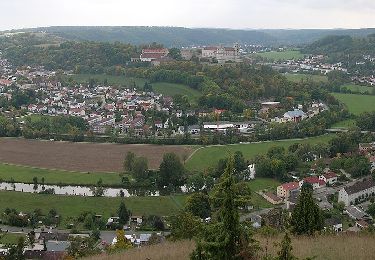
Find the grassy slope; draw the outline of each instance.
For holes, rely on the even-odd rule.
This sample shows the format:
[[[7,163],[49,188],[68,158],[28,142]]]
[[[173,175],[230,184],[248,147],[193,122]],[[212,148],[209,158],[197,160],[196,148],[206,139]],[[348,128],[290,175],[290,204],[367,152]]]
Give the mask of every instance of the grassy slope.
[[[355,84],[345,84],[341,87],[343,88],[344,87],[352,91],[360,92],[363,93],[367,93],[367,92],[371,94],[372,90],[374,89],[373,87],[357,85]]]
[[[317,82],[328,82],[328,80],[327,76],[321,75],[300,74],[291,74],[287,73],[289,74],[284,74],[288,80],[293,82],[297,82],[297,83],[303,80],[311,80]]]
[[[113,214],[115,215],[122,198],[87,197],[71,196],[45,195],[25,193],[9,191],[0,191],[0,212],[3,212],[7,207],[16,209],[24,212],[28,212],[38,208],[47,213],[51,208],[55,208],[63,218],[63,224],[67,218],[76,216],[85,211],[91,211],[97,214],[101,214],[106,218]],[[124,198],[125,203],[134,215],[148,215],[152,214],[166,216],[176,213],[180,207],[176,204],[175,200],[179,201],[183,206],[186,196],[180,195],[178,196],[144,197],[136,197]]]
[[[351,94],[333,93],[332,95],[339,100],[347,105],[349,111],[355,115],[358,115],[364,112],[366,112],[375,111],[375,96],[353,94]]]
[[[280,183],[280,182],[274,179],[268,178],[256,178],[256,179],[249,181],[249,187],[250,187],[252,191],[258,191],[266,189],[270,190],[274,189],[281,184]]]
[[[19,182],[32,183],[34,176],[38,178],[39,184],[44,176],[45,183],[52,184],[57,184],[61,183],[66,184],[88,185],[95,184],[102,178],[103,183],[109,185],[114,184],[118,184],[122,181],[118,173],[87,173],[57,170],[35,168],[33,167],[20,166],[5,164],[0,163],[0,179],[5,181],[9,181],[13,178],[14,181]]]
[[[332,128],[347,128],[354,127],[356,124],[354,119],[350,119],[346,120],[336,123],[333,126],[332,124]]]
[[[241,151],[246,159],[250,159],[254,157],[259,154],[263,154],[267,152],[267,150],[273,146],[282,146],[286,148],[295,143],[312,143],[327,142],[331,139],[333,135],[326,135],[322,136],[300,140],[287,140],[266,142],[246,144],[226,145],[208,146],[197,150],[187,162],[187,168],[191,170],[203,170],[208,167],[214,167],[219,160],[219,159],[226,158],[230,153],[234,153],[236,151]]]
[[[191,101],[197,100],[201,95],[202,94],[198,91],[193,89],[185,85],[179,84],[167,83],[163,83],[157,82],[159,83],[153,83],[152,85],[155,92],[168,96],[173,96],[178,94],[182,95],[186,95]]]
[[[299,51],[294,50],[290,50],[288,51],[278,52],[274,51],[270,52],[258,53],[257,55],[261,56],[264,58],[275,60],[282,60],[295,59],[299,59],[304,57],[304,55]]]
[[[99,75],[93,74],[76,74],[71,76],[74,80],[80,83],[88,82],[90,78],[91,79],[96,79],[99,83],[103,83],[106,78],[109,84],[125,86],[132,86],[135,82],[136,88],[142,88],[147,79],[137,78],[130,78],[123,76],[116,76],[100,74]],[[182,84],[166,83],[162,82],[158,82],[152,84],[154,91],[161,94],[169,96],[173,96],[177,94],[187,95],[191,101],[196,100],[201,94],[200,92]]]

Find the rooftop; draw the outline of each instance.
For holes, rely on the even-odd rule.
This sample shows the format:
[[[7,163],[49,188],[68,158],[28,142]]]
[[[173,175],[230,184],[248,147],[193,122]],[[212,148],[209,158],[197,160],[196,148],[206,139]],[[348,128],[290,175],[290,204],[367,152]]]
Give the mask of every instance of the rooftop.
[[[354,194],[361,191],[374,187],[375,187],[375,182],[371,179],[367,180],[360,181],[351,186],[347,187],[344,188],[348,195],[353,194]]]

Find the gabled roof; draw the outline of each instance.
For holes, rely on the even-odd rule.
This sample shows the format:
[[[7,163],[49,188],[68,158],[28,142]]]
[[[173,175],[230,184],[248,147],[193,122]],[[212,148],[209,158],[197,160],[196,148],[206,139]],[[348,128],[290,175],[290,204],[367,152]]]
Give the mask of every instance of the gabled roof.
[[[313,184],[317,183],[321,186],[325,185],[325,182],[323,180],[319,180],[319,177],[317,176],[312,176],[304,178],[304,180],[303,181],[307,183]]]
[[[351,186],[347,187],[344,188],[348,195],[353,194],[354,194],[359,192],[370,188],[375,187],[375,182],[371,179],[368,180],[360,181]]]
[[[282,189],[288,190],[292,190],[299,189],[299,183],[297,182],[288,182],[290,183],[285,183],[281,185],[284,188]]]
[[[322,175],[327,179],[329,179],[337,177],[337,176],[338,175],[333,172],[329,172],[325,174]]]

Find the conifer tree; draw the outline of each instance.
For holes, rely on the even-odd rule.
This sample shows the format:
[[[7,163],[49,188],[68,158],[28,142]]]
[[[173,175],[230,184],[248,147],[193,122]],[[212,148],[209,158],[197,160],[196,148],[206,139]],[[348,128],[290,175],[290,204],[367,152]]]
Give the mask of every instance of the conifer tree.
[[[299,196],[298,201],[293,211],[291,219],[291,225],[293,233],[300,235],[305,234],[309,235],[313,235],[317,231],[323,230],[323,216],[321,211],[319,207],[315,202],[313,196],[313,190],[311,185],[305,184],[302,187],[301,192]]]

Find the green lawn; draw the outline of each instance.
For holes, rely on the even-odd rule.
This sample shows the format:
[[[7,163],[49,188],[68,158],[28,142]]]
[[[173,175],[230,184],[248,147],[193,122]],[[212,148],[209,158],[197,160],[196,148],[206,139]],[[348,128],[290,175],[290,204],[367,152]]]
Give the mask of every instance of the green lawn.
[[[24,237],[25,239],[25,235],[24,234],[12,233],[0,233],[0,244],[9,245],[14,245],[18,243],[19,238]]]
[[[106,78],[108,82],[110,84],[121,86],[132,86],[135,84],[136,88],[142,89],[146,79],[121,76],[116,76],[101,74],[76,74],[69,76],[74,80],[79,83],[87,83],[91,79],[95,79],[99,83],[103,83]],[[152,83],[153,88],[155,92],[168,96],[173,96],[179,94],[188,96],[189,100],[193,101],[197,99],[197,98],[201,96],[200,92],[182,84],[178,84],[161,82]]]
[[[282,146],[286,148],[295,143],[310,143],[312,144],[321,142],[324,143],[328,142],[334,135],[322,135],[324,136],[315,137],[307,139],[273,141],[247,144],[225,145],[208,146],[197,150],[193,155],[187,162],[187,168],[191,170],[203,170],[209,167],[214,167],[220,159],[228,157],[230,153],[233,153],[237,151],[241,151],[246,159],[252,159],[257,155],[266,153],[268,149],[274,146]]]
[[[263,198],[263,197],[256,193],[252,193],[251,198],[251,202],[255,209],[267,208],[271,208],[275,206],[273,205]]]
[[[186,95],[189,99],[190,101],[194,101],[198,99],[202,94],[200,92],[185,85],[179,84],[167,83],[163,83],[157,82],[159,83],[152,83],[153,89],[156,93],[158,93],[162,94],[166,96],[173,96],[178,94],[182,95]]]
[[[340,87],[342,88],[346,88],[352,91],[363,93],[367,93],[371,94],[374,89],[374,87],[364,86],[353,84],[344,84],[344,85]]]
[[[350,119],[346,120],[336,123],[333,126],[332,124],[332,128],[350,128],[355,126],[356,124],[354,119]]]
[[[284,74],[288,80],[293,82],[297,82],[297,83],[303,80],[311,80],[317,82],[328,82],[328,77],[323,75],[319,75],[303,74],[291,74],[287,73],[285,74]]]
[[[120,203],[123,198],[87,197],[73,196],[46,195],[6,191],[0,191],[0,212],[3,212],[7,208],[14,208],[19,211],[28,212],[32,211],[35,209],[40,209],[44,212],[48,212],[51,208],[55,208],[62,217],[63,219],[62,225],[67,224],[63,221],[69,217],[75,217],[85,211],[91,211],[97,214],[101,214],[105,219],[116,213]],[[179,195],[177,196],[145,197],[136,197],[124,198],[125,203],[134,215],[152,215],[168,216],[177,212],[180,208],[175,201],[179,201],[180,205],[184,205],[186,195]]]
[[[89,82],[90,79],[94,79],[99,83],[103,84],[106,78],[108,83],[109,84],[123,86],[133,86],[133,84],[135,84],[137,88],[142,88],[144,84],[146,81],[145,79],[128,77],[122,76],[118,76],[102,74],[73,74],[75,75],[71,75],[67,76],[67,78],[71,78],[78,83],[85,83]]]
[[[342,102],[346,104],[350,112],[355,115],[358,115],[365,112],[370,112],[375,111],[375,96],[366,95],[352,94],[332,93],[333,96]]]
[[[273,60],[285,60],[296,59],[300,59],[304,57],[304,54],[297,50],[287,50],[289,51],[284,51],[280,52],[274,51],[261,53],[257,53],[257,55],[261,56],[261,57]]]
[[[57,170],[43,169],[31,167],[23,166],[19,166],[0,163],[0,179],[4,181],[10,181],[13,177],[13,180],[17,182],[32,183],[34,177],[37,177],[40,184],[42,178],[44,177],[46,184],[58,184],[60,183],[65,184],[88,185],[96,184],[101,178],[105,185],[112,185],[121,183],[121,179],[118,173],[87,173]]]
[[[280,185],[280,182],[274,179],[268,178],[256,178],[253,180],[249,181],[249,186],[252,191],[260,191],[266,189],[271,191],[272,190],[276,189],[276,187]]]

